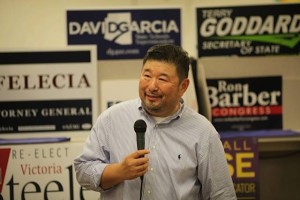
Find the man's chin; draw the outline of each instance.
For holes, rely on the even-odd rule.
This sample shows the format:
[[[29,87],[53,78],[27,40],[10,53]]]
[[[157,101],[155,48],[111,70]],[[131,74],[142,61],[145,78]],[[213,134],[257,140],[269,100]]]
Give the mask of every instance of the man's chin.
[[[159,112],[161,108],[161,106],[153,104],[152,102],[147,102],[146,105],[147,110],[150,112]]]

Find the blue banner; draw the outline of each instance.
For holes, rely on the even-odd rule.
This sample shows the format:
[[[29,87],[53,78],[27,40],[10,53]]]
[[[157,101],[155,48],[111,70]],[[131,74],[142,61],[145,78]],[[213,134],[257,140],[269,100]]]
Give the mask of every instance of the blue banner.
[[[253,77],[214,79],[207,79],[209,98],[211,106],[212,118],[212,122],[218,131],[242,131],[247,130],[282,129],[283,124],[282,117],[282,76],[267,76],[265,77]]]
[[[255,56],[278,55],[296,55],[300,53],[300,38],[299,34],[300,30],[300,4],[276,4],[272,5],[242,6],[220,7],[213,7],[197,8],[197,25],[198,47],[198,57],[215,56],[229,56],[233,55],[242,56]]]
[[[68,45],[94,44],[97,45],[98,53],[98,60],[121,59],[138,59],[143,58],[148,48],[154,44],[167,43],[181,45],[181,9],[147,9],[125,10],[115,9],[117,10],[67,10],[67,29]]]
[[[76,131],[89,130],[92,126],[92,103],[91,99],[86,99],[76,100],[72,99],[70,100],[61,100],[29,101],[0,102],[0,134],[5,133],[19,133],[57,131]]]

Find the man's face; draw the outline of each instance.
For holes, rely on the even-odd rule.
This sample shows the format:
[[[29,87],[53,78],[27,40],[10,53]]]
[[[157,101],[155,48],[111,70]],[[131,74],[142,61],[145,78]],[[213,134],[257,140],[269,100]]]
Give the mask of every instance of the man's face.
[[[175,113],[179,107],[179,100],[182,96],[186,90],[189,84],[189,80],[187,79],[183,80],[180,84],[179,79],[177,73],[176,68],[173,64],[169,63],[152,60],[148,60],[143,66],[139,81],[139,94],[143,104],[148,113],[154,116],[162,117],[166,117],[171,115]]]

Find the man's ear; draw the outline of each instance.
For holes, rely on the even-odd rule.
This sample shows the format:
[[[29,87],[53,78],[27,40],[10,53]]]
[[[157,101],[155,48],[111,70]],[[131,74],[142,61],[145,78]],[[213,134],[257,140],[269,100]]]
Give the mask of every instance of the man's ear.
[[[184,79],[181,83],[180,90],[181,96],[184,94],[188,87],[190,83],[190,80],[188,78]]]

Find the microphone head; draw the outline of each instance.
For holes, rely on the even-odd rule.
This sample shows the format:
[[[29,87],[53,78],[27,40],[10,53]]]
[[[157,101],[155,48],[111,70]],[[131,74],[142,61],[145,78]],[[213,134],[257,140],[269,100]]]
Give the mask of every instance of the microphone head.
[[[145,133],[147,128],[147,125],[145,121],[141,119],[137,120],[134,124],[134,129],[136,133]]]
[[[147,127],[146,122],[144,120],[141,119],[137,120],[134,124],[134,129],[136,133],[137,145],[137,149],[140,150],[145,148],[145,134]]]

